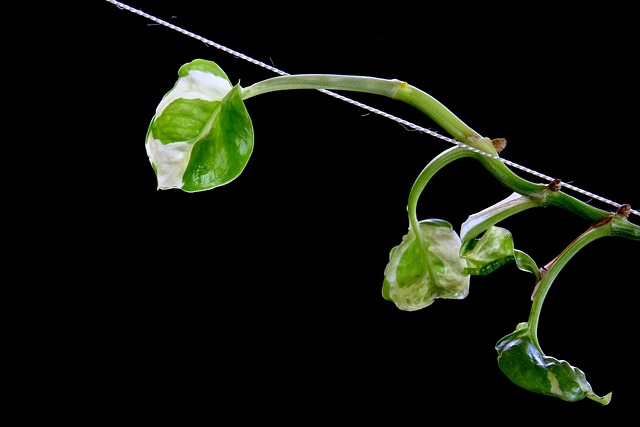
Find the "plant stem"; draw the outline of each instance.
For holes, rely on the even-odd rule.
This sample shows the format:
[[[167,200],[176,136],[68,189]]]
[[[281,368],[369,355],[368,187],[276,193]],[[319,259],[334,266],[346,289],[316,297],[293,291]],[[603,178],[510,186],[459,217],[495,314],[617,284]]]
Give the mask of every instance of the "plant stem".
[[[532,338],[537,347],[541,348],[538,341],[537,332],[541,310],[544,300],[553,282],[562,269],[574,255],[588,244],[602,237],[608,236],[612,235],[611,221],[604,220],[597,224],[591,227],[577,238],[569,245],[554,259],[544,267],[546,271],[543,275],[534,292],[532,305],[529,318],[528,323]]]
[[[463,147],[455,146],[444,151],[430,161],[421,172],[415,181],[411,189],[408,201],[408,212],[410,224],[413,229],[418,230],[417,203],[422,192],[431,178],[442,168],[455,160],[466,157],[476,157],[480,155]]]
[[[299,74],[301,75],[281,76],[267,79],[242,89],[242,98],[245,100],[258,95],[270,92],[283,90],[310,89],[343,90],[375,94],[402,101],[411,105],[426,114],[459,142],[471,143],[481,136],[463,122],[441,103],[428,94],[402,81],[394,79],[385,79],[363,76],[357,76],[322,74]]]

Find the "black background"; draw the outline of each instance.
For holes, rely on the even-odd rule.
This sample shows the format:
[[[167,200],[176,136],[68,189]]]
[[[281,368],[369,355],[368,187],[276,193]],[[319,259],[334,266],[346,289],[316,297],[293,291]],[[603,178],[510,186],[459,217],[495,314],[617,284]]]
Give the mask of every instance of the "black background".
[[[426,164],[449,144],[315,91],[290,91],[263,95],[245,101],[255,129],[255,150],[244,172],[233,182],[208,192],[159,191],[144,146],[145,133],[159,100],[176,83],[178,67],[196,58],[211,59],[242,87],[273,76],[272,72],[104,1],[82,19],[84,44],[74,61],[88,82],[77,91],[79,120],[91,126],[76,142],[79,152],[91,159],[72,172],[86,183],[71,196],[78,204],[72,228],[80,268],[68,272],[84,282],[83,290],[73,294],[84,322],[70,315],[89,359],[86,386],[114,390],[95,408],[97,417],[137,408],[136,416],[202,416],[212,420],[321,422],[387,420],[395,425],[470,420],[507,422],[587,419],[610,422],[632,412],[638,398],[636,356],[637,243],[617,238],[600,239],[579,253],[563,270],[546,299],[538,333],[544,352],[583,370],[597,395],[614,391],[611,403],[604,407],[588,399],[573,403],[525,391],[511,383],[498,369],[494,344],[528,318],[533,278],[511,264],[487,277],[472,277],[470,295],[462,301],[439,300],[419,312],[403,312],[381,297],[383,273],[390,251],[407,231],[406,202],[412,183]],[[128,1],[128,5],[288,73],[352,74],[404,80],[434,96],[482,136],[507,138],[504,158],[618,202],[640,207],[637,186],[637,106],[628,102],[637,96],[635,33],[630,11],[610,9],[561,10],[524,5],[502,7],[422,4],[418,7],[396,4],[352,6],[340,3],[262,3],[258,5],[192,1]],[[419,205],[420,218],[443,218],[458,229],[467,216],[506,197],[510,193],[476,162],[462,160],[442,170],[427,186]],[[525,211],[502,224],[514,234],[515,245],[543,266],[591,224],[578,217],[554,208]],[[436,131],[438,126],[409,107],[387,99],[341,93]],[[601,209],[616,210],[613,206],[592,202]],[[519,171],[527,180],[541,180]]]

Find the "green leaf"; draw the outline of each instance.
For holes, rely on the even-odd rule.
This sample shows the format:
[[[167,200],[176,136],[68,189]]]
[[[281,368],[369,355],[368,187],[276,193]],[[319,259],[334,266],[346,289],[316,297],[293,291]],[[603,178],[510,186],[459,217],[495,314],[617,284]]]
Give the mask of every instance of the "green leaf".
[[[400,244],[390,251],[390,258],[384,272],[385,276],[383,281],[382,294],[384,298],[395,303],[398,308],[407,311],[415,311],[430,305],[436,298],[463,299],[469,294],[469,276],[464,273],[465,263],[459,256],[461,241],[449,223],[445,221],[432,219],[419,222],[419,234],[410,228]]]
[[[515,249],[512,234],[507,230],[503,228],[495,226],[490,226],[480,237],[472,238],[463,242],[461,246],[460,256],[467,261],[467,266],[464,271],[468,274],[473,275],[486,275],[511,262],[515,261],[519,269],[532,273],[536,276],[536,280],[540,280],[540,272],[533,259],[523,252]]]
[[[240,86],[233,87],[224,72],[213,62],[198,59],[182,66],[178,72],[179,78],[173,89],[166,94],[156,109],[156,115],[152,118],[146,137],[146,151],[156,175],[159,189],[177,188],[189,192],[208,190],[228,183],[237,177],[244,169],[253,151],[254,135],[252,123],[242,99]]]
[[[613,393],[601,397],[593,393],[591,385],[586,381],[584,372],[563,360],[559,360],[545,355],[535,342],[527,322],[518,324],[515,331],[499,340],[495,347],[498,353],[498,365],[502,372],[515,384],[530,391],[559,398],[566,401],[578,401],[586,397],[607,406]]]
[[[460,256],[467,261],[467,268],[465,268],[465,273],[473,275],[486,275],[496,270],[501,266],[514,261],[514,246],[512,237],[510,232],[503,228],[492,226],[478,239],[469,239],[461,246]]]

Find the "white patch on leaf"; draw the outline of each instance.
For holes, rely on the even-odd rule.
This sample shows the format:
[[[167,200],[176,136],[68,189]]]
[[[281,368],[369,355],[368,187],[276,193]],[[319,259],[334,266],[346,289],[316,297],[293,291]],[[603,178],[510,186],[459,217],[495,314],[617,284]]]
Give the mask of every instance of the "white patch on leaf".
[[[153,160],[153,165],[156,169],[156,173],[158,184],[158,189],[182,188],[183,183],[182,179],[189,161],[192,144],[185,142],[176,142],[169,144],[164,144],[159,140],[154,138],[152,132],[150,132],[147,141],[145,145],[148,157]]]
[[[231,84],[225,79],[210,73],[197,70],[191,70],[187,76],[179,78],[172,90],[166,94],[156,109],[156,117],[160,117],[165,108],[174,101],[181,98],[188,99],[201,99],[207,101],[211,101],[222,100],[232,88]]]
[[[558,396],[563,396],[563,392],[561,388],[558,380],[556,376],[551,370],[547,370],[547,377],[550,382],[551,386],[550,392]]]

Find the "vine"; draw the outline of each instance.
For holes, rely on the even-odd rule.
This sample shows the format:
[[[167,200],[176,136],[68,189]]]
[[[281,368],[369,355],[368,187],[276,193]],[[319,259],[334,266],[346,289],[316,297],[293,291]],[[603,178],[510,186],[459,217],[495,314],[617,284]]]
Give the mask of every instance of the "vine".
[[[411,189],[407,203],[409,227],[398,245],[390,249],[388,263],[385,268],[381,288],[382,297],[404,311],[420,310],[432,304],[437,299],[462,299],[468,296],[471,276],[487,275],[507,264],[514,263],[521,270],[532,274],[534,283],[531,309],[528,320],[517,324],[514,331],[500,339],[495,346],[499,368],[515,384],[527,390],[573,402],[587,398],[605,405],[611,401],[612,392],[602,395],[595,393],[581,370],[564,361],[545,355],[540,346],[537,331],[542,306],[553,281],[572,257],[590,243],[603,237],[615,236],[640,242],[640,226],[630,221],[631,206],[624,204],[612,213],[587,204],[565,193],[558,179],[544,185],[528,181],[511,170],[499,156],[506,143],[504,139],[491,139],[481,136],[430,95],[403,81],[360,76],[318,74],[288,75],[267,79],[246,87],[234,85],[217,63],[197,58],[179,68],[177,83],[162,98],[149,125],[146,137],[146,150],[160,190],[177,189],[191,193],[209,190],[230,183],[242,173],[252,155],[254,144],[254,129],[245,102],[253,97],[278,91],[313,89],[353,91],[379,95],[409,104],[428,116],[462,145],[445,150],[429,162],[416,179]],[[474,158],[502,185],[510,189],[513,193],[503,200],[469,216],[457,233],[449,222],[441,219],[419,219],[417,213],[417,202],[430,179],[444,167],[461,158]],[[503,220],[528,209],[553,205],[590,221],[591,225],[550,262],[541,267],[527,254],[515,248],[511,232],[497,225]]]

